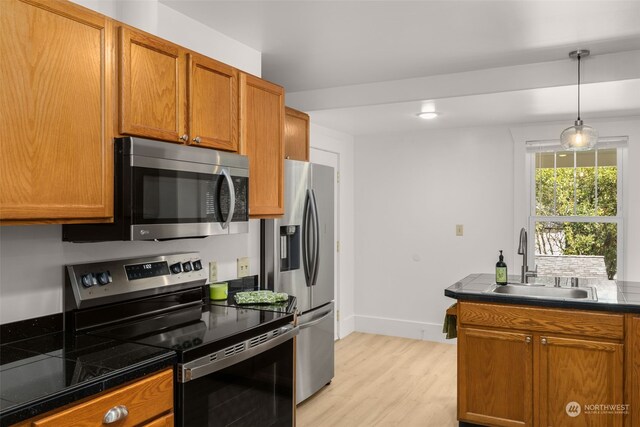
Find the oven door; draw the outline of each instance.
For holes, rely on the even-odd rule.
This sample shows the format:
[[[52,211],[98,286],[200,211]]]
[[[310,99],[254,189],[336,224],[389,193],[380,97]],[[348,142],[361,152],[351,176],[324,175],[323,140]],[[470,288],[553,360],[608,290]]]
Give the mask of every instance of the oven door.
[[[234,178],[231,173],[231,168],[221,166],[164,159],[132,156],[131,161],[130,187],[131,213],[131,234],[132,240],[172,239],[190,237],[203,237],[212,235],[229,234],[230,225],[234,218],[248,220],[248,209],[237,209],[239,197],[248,197],[248,184],[243,181],[243,177]]]
[[[264,337],[272,332],[235,345],[192,362],[178,366],[178,377],[176,407],[176,426],[207,426],[211,427],[236,426],[240,427],[269,426],[292,426],[295,403],[294,388],[294,337],[298,331],[297,327],[289,325],[279,329],[276,337]],[[253,340],[255,346],[248,347]]]

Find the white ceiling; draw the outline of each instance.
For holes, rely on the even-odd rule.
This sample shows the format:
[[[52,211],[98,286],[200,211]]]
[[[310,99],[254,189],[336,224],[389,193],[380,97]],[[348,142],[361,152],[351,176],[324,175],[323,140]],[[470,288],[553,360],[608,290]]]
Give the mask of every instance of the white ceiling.
[[[410,132],[434,129],[499,125],[536,122],[567,121],[567,127],[572,126],[576,116],[576,86],[557,87],[504,92],[428,100],[313,111],[311,115],[312,122],[353,135],[367,135],[402,132]],[[632,116],[640,116],[640,79],[629,80],[582,85],[582,118],[587,125],[593,119]],[[442,114],[434,120],[419,119],[416,114],[421,111],[436,111]]]
[[[285,87],[294,100],[311,99],[314,90],[347,86],[406,79],[553,61],[569,61],[567,53],[577,48],[589,48],[594,55],[640,50],[640,1],[599,0],[595,1],[527,0],[365,1],[345,0],[247,1],[159,0],[164,4],[262,52],[262,76]],[[453,93],[438,93],[435,106],[445,114],[433,122],[418,120],[414,116],[423,104],[408,94],[398,102],[354,103],[354,107],[324,105],[320,111],[310,108],[314,122],[356,135],[389,131],[410,131],[433,127],[562,120],[575,116],[575,90],[566,81],[565,87],[531,89],[524,81],[520,90],[463,96]],[[584,93],[585,111],[597,118],[640,114],[637,80],[624,83],[600,82],[589,88],[595,95]],[[573,64],[566,72],[576,73]],[[293,107],[304,108],[304,101]]]

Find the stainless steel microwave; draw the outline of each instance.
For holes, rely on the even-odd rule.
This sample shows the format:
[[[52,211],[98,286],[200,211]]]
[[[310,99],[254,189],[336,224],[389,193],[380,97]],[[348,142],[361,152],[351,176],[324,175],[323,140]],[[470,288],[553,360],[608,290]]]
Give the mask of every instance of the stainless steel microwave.
[[[76,224],[63,226],[63,240],[78,242],[123,240],[166,240],[248,232],[249,210],[248,206],[249,190],[249,169],[247,157],[232,153],[130,137],[116,138],[114,145],[114,222],[107,224]]]

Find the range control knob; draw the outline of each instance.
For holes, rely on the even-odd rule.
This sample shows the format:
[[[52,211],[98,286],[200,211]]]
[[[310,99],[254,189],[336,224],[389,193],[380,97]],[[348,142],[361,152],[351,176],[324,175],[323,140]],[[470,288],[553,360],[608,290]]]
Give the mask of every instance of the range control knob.
[[[96,274],[98,284],[102,286],[108,284],[112,282],[112,279],[109,271],[104,271],[106,272],[101,272]]]
[[[92,273],[88,273],[81,276],[81,280],[80,280],[83,287],[88,288],[94,286],[96,283],[94,277]]]
[[[182,265],[179,263],[175,263],[170,266],[170,269],[173,274],[178,274],[182,272]]]
[[[193,270],[191,262],[186,262],[182,264],[182,267],[184,272],[191,272]]]
[[[198,271],[202,269],[202,265],[201,260],[196,260],[192,262],[193,266],[193,269],[196,271]]]

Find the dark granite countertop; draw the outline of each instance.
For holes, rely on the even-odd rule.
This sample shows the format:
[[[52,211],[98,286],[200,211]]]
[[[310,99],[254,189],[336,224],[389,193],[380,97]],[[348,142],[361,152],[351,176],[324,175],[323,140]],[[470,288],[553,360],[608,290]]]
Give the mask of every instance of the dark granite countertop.
[[[55,315],[2,326],[2,343],[0,347],[0,425],[4,427],[32,417],[174,365],[176,352],[132,343],[126,343],[98,337],[83,335],[73,336],[51,326],[63,323]]]
[[[591,287],[595,289],[597,296],[597,301],[592,300],[568,299],[548,299],[537,297],[527,297],[498,294],[490,292],[495,284],[495,276],[491,274],[471,274],[444,290],[445,296],[460,300],[482,301],[509,304],[519,304],[550,307],[620,312],[640,313],[640,282],[618,281],[589,278],[580,278],[580,287]],[[548,286],[554,286],[554,277],[539,277],[532,279],[532,283]],[[562,287],[569,287],[569,278],[563,276],[560,283]],[[519,282],[519,276],[509,276],[509,282]]]

